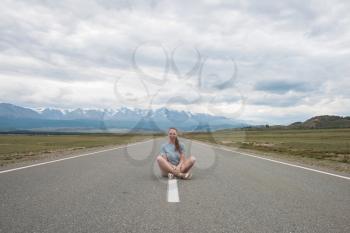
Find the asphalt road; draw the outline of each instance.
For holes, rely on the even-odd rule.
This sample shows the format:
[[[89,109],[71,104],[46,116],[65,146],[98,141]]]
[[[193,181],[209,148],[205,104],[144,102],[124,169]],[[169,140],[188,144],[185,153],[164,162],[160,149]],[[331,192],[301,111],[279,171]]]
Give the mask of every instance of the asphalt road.
[[[193,154],[197,159],[193,172],[192,180],[177,180],[179,201],[171,204],[167,199],[168,179],[161,177],[155,160],[161,144],[166,141],[165,137],[113,150],[73,158],[12,171],[0,173],[0,211],[0,232],[90,232],[94,233],[111,232],[267,232],[350,232],[350,180],[343,178],[252,157],[179,138],[186,144],[186,155]]]

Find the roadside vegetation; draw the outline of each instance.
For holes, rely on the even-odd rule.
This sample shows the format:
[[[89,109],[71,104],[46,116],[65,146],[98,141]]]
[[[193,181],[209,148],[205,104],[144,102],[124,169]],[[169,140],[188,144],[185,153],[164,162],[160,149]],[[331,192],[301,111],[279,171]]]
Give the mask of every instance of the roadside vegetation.
[[[229,130],[223,130],[207,133],[186,133],[182,136],[192,139],[228,146],[240,149],[261,152],[266,155],[278,155],[287,158],[292,158],[298,160],[302,159],[309,162],[319,164],[332,167],[338,170],[350,172],[350,128],[345,128],[341,129],[283,129],[237,130],[233,129]]]
[[[144,134],[88,134],[66,135],[61,135],[49,134],[45,135],[39,134],[14,134],[8,135],[0,135],[0,167],[10,163],[14,163],[19,161],[36,159],[40,157],[44,157],[54,153],[61,152],[74,151],[82,149],[125,144],[149,139],[160,135]]]

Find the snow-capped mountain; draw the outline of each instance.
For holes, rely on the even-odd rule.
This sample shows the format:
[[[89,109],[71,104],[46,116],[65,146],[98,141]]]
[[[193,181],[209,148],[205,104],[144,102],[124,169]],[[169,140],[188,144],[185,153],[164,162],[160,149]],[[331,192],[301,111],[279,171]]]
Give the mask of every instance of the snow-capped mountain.
[[[135,108],[122,107],[117,109],[87,109],[83,108],[69,109],[47,108],[26,108],[6,103],[0,103],[0,130],[37,129],[44,128],[57,129],[55,128],[76,129],[107,129],[111,128],[116,129],[141,129],[158,131],[173,126],[183,130],[199,130],[204,129],[206,125],[211,129],[233,128],[247,126],[244,122],[235,120],[220,116],[216,116],[200,113],[192,113],[188,111],[179,111],[170,109],[163,107],[158,109],[150,110]]]

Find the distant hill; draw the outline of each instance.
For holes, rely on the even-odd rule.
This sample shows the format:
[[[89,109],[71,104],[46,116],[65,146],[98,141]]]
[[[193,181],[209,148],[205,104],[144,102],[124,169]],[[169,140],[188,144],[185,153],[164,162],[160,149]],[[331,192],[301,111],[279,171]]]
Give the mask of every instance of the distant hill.
[[[303,122],[295,122],[287,126],[289,128],[301,128],[310,129],[317,128],[315,129],[332,128],[350,128],[350,117],[344,117],[332,115],[324,115],[320,116],[316,116],[309,119]]]
[[[339,128],[350,128],[350,116],[344,117],[332,115],[322,115],[320,116],[316,116],[309,119],[303,122],[295,122],[289,125],[258,125],[243,127],[244,129],[251,130],[272,129],[318,129]]]
[[[27,108],[18,106],[8,103],[0,103],[0,131],[15,131],[22,130],[45,131],[62,131],[66,132],[79,131],[98,131],[120,132],[141,131],[163,131],[169,127],[173,126],[185,131],[199,131],[214,130],[228,128],[234,128],[248,126],[245,122],[220,116],[216,116],[202,113],[192,113],[188,111],[179,111],[166,108],[150,109],[152,110],[143,109],[122,107],[117,109],[85,109],[81,108],[71,109],[45,108]]]

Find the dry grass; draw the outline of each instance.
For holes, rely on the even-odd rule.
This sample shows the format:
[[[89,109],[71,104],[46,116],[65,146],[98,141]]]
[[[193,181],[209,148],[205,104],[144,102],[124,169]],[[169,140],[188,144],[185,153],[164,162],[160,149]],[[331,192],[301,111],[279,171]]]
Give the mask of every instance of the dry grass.
[[[322,164],[333,168],[337,167],[339,171],[350,172],[350,128],[343,129],[316,129],[306,130],[302,129],[268,130],[225,130],[208,133],[190,133],[184,134],[184,137],[233,147],[248,150],[262,152],[266,155],[277,155],[295,160],[304,161],[309,161],[313,163]]]
[[[81,135],[0,135],[0,166],[21,161],[29,160],[47,155],[59,152],[75,151],[83,149],[114,145],[126,144],[143,140],[154,137],[149,134],[125,134],[121,135],[115,134],[83,134]]]

